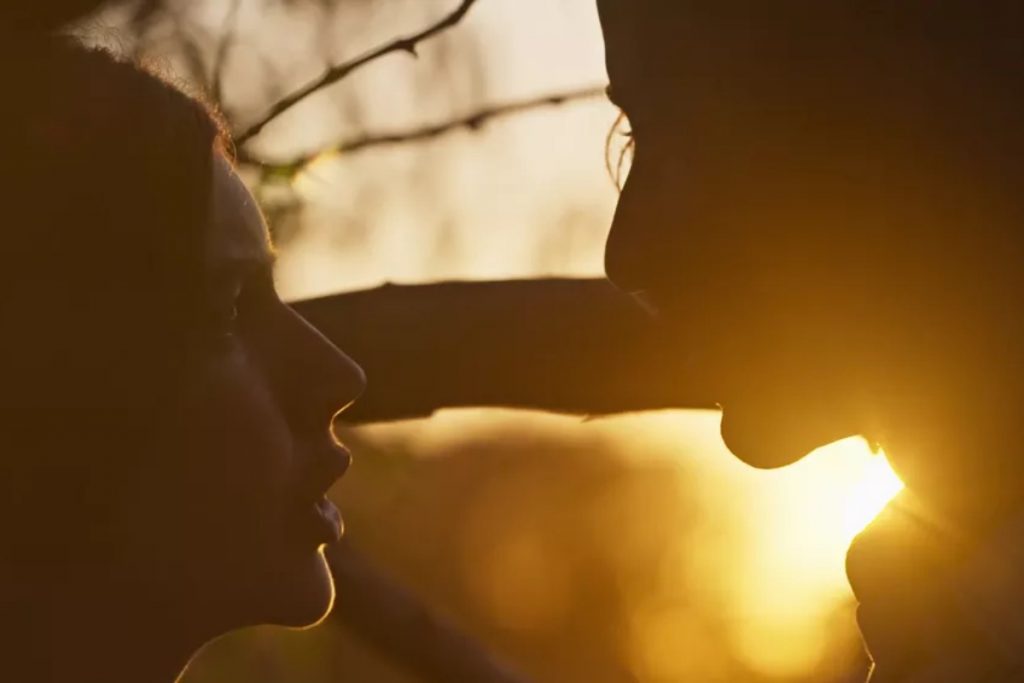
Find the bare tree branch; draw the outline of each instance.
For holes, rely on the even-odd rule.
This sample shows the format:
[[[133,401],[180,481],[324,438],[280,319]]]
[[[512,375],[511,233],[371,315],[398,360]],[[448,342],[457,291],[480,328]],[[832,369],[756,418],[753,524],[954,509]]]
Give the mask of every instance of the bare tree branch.
[[[546,107],[557,106],[568,103],[604,97],[606,90],[604,86],[595,86],[491,106],[442,123],[429,125],[404,131],[365,134],[311,153],[300,155],[288,160],[278,161],[261,160],[247,154],[244,150],[239,152],[238,163],[262,168],[265,177],[291,178],[319,158],[336,155],[345,155],[378,147],[429,141],[460,130],[477,131],[494,120]]]
[[[395,52],[406,52],[416,57],[419,44],[460,23],[472,7],[476,4],[477,0],[461,0],[459,6],[444,18],[431,26],[417,33],[397,39],[373,49],[350,61],[329,67],[321,76],[283,98],[271,106],[265,114],[252,125],[235,136],[236,145],[240,147],[257,135],[271,122],[309,96],[345,78],[358,69],[382,57]]]
[[[241,5],[241,0],[232,0],[226,15],[222,32],[218,41],[210,76],[211,88],[211,97],[218,106],[222,105],[223,91],[223,77],[236,36],[238,17]]]

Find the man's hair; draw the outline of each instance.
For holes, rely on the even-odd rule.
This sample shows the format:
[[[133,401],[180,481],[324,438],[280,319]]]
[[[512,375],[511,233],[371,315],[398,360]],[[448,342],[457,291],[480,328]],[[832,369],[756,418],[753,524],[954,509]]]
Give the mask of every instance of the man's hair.
[[[950,0],[938,3],[925,0],[795,0],[680,0],[676,2],[657,0],[598,0],[603,20],[609,26],[622,26],[634,35],[638,49],[658,56],[661,63],[668,66],[691,30],[712,31],[713,37],[744,34],[753,41],[777,38],[789,47],[800,51],[800,45],[817,42],[819,46],[849,52],[848,56],[869,60],[880,51],[898,54],[900,50],[915,46],[951,63],[969,64],[987,71],[1009,64],[1020,65],[1024,57],[1024,4],[1013,0]]]

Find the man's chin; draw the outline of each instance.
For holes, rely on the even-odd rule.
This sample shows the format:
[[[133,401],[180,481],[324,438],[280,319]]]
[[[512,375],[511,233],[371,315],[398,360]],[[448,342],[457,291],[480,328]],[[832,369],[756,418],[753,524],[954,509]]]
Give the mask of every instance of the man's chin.
[[[772,469],[786,466],[798,461],[818,448],[851,435],[817,426],[813,421],[797,415],[794,411],[733,407],[725,405],[721,422],[721,435],[726,446],[737,458],[754,467],[762,469]]]

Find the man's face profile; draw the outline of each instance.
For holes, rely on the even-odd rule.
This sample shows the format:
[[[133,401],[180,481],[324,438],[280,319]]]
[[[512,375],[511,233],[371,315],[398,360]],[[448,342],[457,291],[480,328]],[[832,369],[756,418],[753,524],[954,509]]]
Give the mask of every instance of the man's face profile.
[[[932,339],[966,309],[949,291],[950,276],[970,260],[986,278],[1004,249],[988,245],[976,228],[978,215],[995,220],[1006,205],[992,181],[999,160],[979,144],[978,132],[1001,136],[994,85],[965,71],[969,59],[981,61],[970,42],[949,43],[945,36],[960,14],[985,15],[964,5],[940,13],[902,3],[871,14],[860,3],[748,2],[707,3],[599,0],[612,98],[628,116],[637,150],[606,248],[607,273],[625,291],[641,291],[666,313],[680,344],[718,387],[726,442],[741,458],[762,466],[785,464],[826,443],[865,430],[864,408],[885,369],[917,358],[911,338]],[[893,331],[906,338],[902,346],[888,342]]]

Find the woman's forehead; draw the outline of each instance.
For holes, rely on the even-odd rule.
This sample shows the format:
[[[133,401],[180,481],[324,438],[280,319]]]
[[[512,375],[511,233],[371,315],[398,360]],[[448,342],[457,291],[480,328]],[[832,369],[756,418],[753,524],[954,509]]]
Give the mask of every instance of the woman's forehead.
[[[213,218],[208,242],[210,258],[215,263],[226,261],[236,262],[245,261],[261,264],[267,263],[273,259],[267,228],[261,212],[254,198],[241,180],[221,154],[215,153],[211,214]]]

